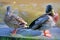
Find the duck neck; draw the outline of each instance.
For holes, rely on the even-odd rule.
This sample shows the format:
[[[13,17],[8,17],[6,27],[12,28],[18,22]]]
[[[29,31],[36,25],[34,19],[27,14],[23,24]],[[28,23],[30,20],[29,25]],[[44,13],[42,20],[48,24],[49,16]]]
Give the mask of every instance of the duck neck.
[[[6,15],[10,15],[11,13],[11,8],[8,6],[6,10]]]
[[[5,16],[6,14],[6,16],[10,15],[10,12],[6,12]]]

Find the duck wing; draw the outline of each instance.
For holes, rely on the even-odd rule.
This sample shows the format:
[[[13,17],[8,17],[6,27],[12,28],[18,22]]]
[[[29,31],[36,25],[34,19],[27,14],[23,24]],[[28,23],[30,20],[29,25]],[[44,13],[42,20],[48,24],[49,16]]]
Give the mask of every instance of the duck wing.
[[[41,16],[32,22],[29,26],[29,28],[33,29],[37,29],[43,26],[41,25],[44,24],[47,20],[48,22],[49,17],[47,15],[43,15]]]

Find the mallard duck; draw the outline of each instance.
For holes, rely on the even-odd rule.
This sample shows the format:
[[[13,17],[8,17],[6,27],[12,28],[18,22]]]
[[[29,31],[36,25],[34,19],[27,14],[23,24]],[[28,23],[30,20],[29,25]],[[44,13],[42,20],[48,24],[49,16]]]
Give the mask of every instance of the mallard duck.
[[[12,34],[16,34],[17,30],[17,28],[22,28],[26,26],[27,22],[25,21],[20,17],[14,14],[13,14],[12,10],[10,6],[8,6],[7,9],[4,19],[4,22],[10,27],[15,28],[12,32]]]
[[[43,15],[39,17],[30,24],[29,27],[30,28],[34,30],[42,30],[44,34],[44,36],[52,37],[51,36],[51,35],[48,29],[54,26],[55,26],[55,20],[56,22],[58,18],[58,14],[57,17],[55,13],[52,12],[54,12],[52,6],[51,5],[47,5],[46,10],[46,14]]]

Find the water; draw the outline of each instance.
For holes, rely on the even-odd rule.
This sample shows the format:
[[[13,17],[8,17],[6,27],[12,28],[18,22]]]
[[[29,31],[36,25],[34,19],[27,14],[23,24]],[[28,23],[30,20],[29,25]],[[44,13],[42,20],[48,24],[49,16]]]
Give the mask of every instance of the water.
[[[2,23],[0,23],[0,28],[9,28],[6,24]]]
[[[41,35],[43,33],[41,31],[28,29],[23,29],[17,28],[20,30],[16,32],[18,33],[16,34],[23,35],[21,36],[15,36],[18,37],[22,37],[22,36],[26,38],[25,36],[27,36],[27,38],[37,38],[38,39],[43,38],[47,39],[47,37],[43,37],[45,36]],[[3,23],[0,23],[0,36],[10,36],[10,34],[13,29],[14,28],[9,28],[8,26]],[[60,28],[56,27],[49,29],[52,35],[53,36],[49,39],[56,39],[54,38],[59,39],[60,39]]]
[[[17,34],[20,34],[24,36],[37,36],[41,35],[41,32],[37,30],[25,29],[17,28],[18,32],[17,30]],[[6,25],[4,24],[0,24],[0,37],[1,35],[4,36],[5,35],[8,36],[14,29],[15,28],[10,28]],[[2,31],[1,32],[1,30],[2,30]],[[4,34],[4,35],[3,35],[3,34]]]

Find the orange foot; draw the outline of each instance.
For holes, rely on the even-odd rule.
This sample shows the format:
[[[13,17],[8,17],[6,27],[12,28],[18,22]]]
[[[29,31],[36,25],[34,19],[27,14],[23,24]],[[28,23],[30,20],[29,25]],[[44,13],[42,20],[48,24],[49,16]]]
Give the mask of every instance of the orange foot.
[[[15,35],[17,31],[15,28],[12,32],[13,35]]]
[[[49,37],[50,38],[52,36],[49,31],[50,30],[44,30],[44,35],[45,37]]]

